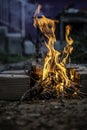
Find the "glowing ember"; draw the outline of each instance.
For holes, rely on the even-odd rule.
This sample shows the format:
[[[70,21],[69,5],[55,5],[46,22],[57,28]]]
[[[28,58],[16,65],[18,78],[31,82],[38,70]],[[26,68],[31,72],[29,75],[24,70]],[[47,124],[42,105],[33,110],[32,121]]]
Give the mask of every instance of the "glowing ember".
[[[43,16],[40,18],[39,18],[36,16],[39,12],[41,8],[40,4],[38,7],[38,8],[35,13],[34,18],[34,26],[39,28],[42,33],[46,39],[45,43],[44,43],[48,49],[48,51],[44,61],[43,69],[41,74],[40,75],[40,82],[42,79],[41,85],[44,89],[44,91],[49,91],[53,90],[55,91],[57,96],[61,96],[63,93],[66,97],[68,95],[68,91],[66,90],[70,90],[72,89],[74,90],[72,95],[76,96],[79,91],[78,87],[79,81],[79,77],[78,73],[73,70],[75,69],[70,69],[66,67],[66,64],[69,60],[69,56],[71,53],[73,49],[72,45],[73,43],[73,39],[69,36],[70,34],[71,28],[68,24],[66,27],[65,37],[66,41],[66,46],[65,46],[63,51],[61,54],[59,51],[55,50],[54,45],[56,41],[55,32],[55,23],[59,21],[49,19],[44,16]],[[39,76],[39,73],[38,74]]]

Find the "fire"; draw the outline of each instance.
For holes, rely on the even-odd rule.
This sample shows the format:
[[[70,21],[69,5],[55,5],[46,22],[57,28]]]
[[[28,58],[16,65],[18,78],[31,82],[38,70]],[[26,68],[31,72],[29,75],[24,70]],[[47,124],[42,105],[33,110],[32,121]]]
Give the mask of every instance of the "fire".
[[[73,46],[72,46],[74,41],[73,40],[70,36],[71,26],[69,25],[67,25],[65,30],[66,30],[65,34],[66,44],[62,53],[58,51],[54,48],[54,45],[56,41],[55,30],[55,23],[60,21],[50,19],[43,16],[40,18],[39,18],[35,15],[40,12],[41,7],[39,4],[38,8],[35,13],[34,18],[34,26],[39,28],[42,33],[46,39],[45,43],[44,43],[48,49],[48,51],[46,56],[44,60],[44,63],[42,73],[42,81],[45,81],[42,84],[43,88],[44,86],[44,92],[46,89],[46,91],[51,89],[55,90],[58,95],[59,96],[63,94],[67,95],[67,91],[65,91],[69,88],[71,89],[73,86],[74,90],[73,95],[75,95],[77,94],[79,90],[77,86],[78,86],[79,82],[77,81],[79,78],[79,77],[78,73],[74,73],[74,71],[73,69],[69,69],[66,67],[69,60],[69,56],[72,52],[73,50]],[[77,77],[75,76],[76,74],[77,76]]]
[[[34,18],[37,14],[39,14],[42,7],[40,4],[39,4],[34,14]]]

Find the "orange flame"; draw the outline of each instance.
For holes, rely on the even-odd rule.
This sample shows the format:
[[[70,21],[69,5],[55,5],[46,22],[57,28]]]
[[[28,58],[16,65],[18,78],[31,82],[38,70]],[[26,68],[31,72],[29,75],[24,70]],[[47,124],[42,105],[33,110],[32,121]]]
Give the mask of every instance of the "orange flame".
[[[61,58],[60,55],[61,53],[59,51],[55,50],[54,45],[56,41],[55,30],[55,23],[58,22],[58,21],[47,18],[44,16],[43,16],[40,18],[38,18],[37,15],[34,19],[34,26],[39,28],[40,30],[47,39],[45,42],[45,44],[48,49],[48,51],[44,61],[43,69],[42,80],[44,80],[51,75],[48,82],[55,81],[54,86],[54,87],[58,92],[62,93],[64,91],[64,87],[68,88],[73,85],[72,81],[73,77],[72,72],[69,78],[68,75],[66,67],[66,64],[69,58],[69,56],[73,49],[72,45],[73,43],[73,39],[69,36],[70,34],[71,28],[68,24],[66,27],[65,40],[66,38],[66,47],[65,45]],[[40,11],[36,11],[37,12],[41,11],[40,10],[40,6],[39,8],[38,6],[39,9],[36,9]]]

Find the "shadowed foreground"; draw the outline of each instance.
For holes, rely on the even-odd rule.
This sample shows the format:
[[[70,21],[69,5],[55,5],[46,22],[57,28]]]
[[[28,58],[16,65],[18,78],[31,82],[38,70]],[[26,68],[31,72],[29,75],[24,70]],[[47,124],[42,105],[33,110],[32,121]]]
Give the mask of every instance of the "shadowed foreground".
[[[17,105],[17,102],[10,102],[0,101],[0,130],[44,130],[48,129],[53,130],[87,130],[87,100],[86,98],[84,99],[78,99],[72,100],[74,99],[65,100],[64,106],[60,101],[55,100],[49,101],[34,101],[30,102],[26,101],[27,102],[22,102],[21,104]]]

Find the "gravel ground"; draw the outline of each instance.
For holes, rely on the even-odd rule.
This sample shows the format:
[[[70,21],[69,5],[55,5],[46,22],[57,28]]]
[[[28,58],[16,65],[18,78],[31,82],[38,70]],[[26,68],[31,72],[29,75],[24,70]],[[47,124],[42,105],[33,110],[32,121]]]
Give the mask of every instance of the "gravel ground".
[[[65,103],[63,104],[59,101],[58,100],[42,101],[35,101],[30,102],[28,101],[20,103],[22,104],[17,105],[17,102],[14,102],[0,101],[0,130],[48,130],[46,129],[53,130],[87,130],[87,98],[83,99],[71,99],[65,100]]]

